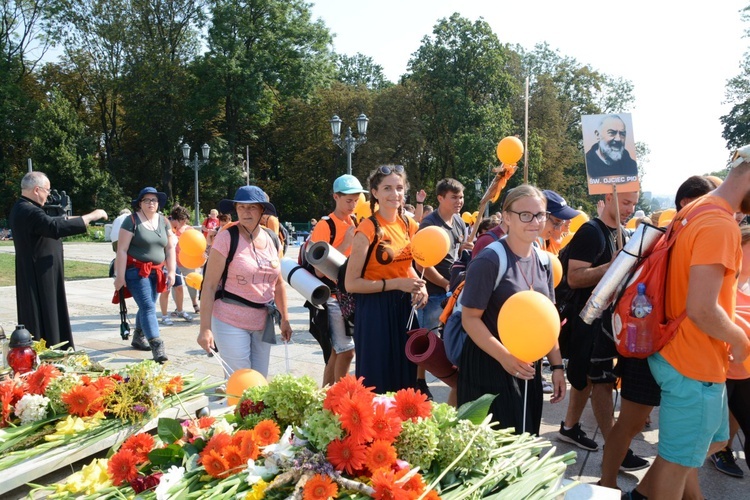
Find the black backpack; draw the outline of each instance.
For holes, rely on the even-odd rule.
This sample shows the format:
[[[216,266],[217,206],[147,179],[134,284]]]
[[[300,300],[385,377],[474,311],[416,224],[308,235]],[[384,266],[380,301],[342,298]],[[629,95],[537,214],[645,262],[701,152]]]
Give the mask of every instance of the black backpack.
[[[307,261],[306,252],[311,243],[310,242],[310,235],[301,246],[298,255],[298,264],[315,276],[315,268]],[[329,243],[332,247],[336,237],[336,226],[334,221],[329,216],[325,216],[320,219],[329,225],[330,233],[328,244]],[[336,289],[336,284],[326,277],[324,276],[318,278],[332,290]],[[351,218],[356,228],[358,224],[355,216],[351,214]]]

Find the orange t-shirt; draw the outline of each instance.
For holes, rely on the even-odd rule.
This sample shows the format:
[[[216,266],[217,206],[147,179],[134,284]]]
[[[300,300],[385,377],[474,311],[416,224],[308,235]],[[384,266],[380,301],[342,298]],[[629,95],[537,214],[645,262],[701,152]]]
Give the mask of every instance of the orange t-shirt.
[[[746,335],[750,336],[750,295],[747,294],[738,289],[736,300],[736,315],[735,320],[736,324],[742,328]],[[750,372],[744,368],[743,364],[735,363],[729,363],[727,378],[735,380],[744,380],[750,378]],[[745,318],[745,322],[741,320]]]
[[[666,312],[668,318],[673,319],[684,311],[687,297],[690,266],[720,264],[725,268],[723,281],[718,298],[718,304],[733,320],[736,300],[736,281],[742,258],[741,241],[739,228],[731,213],[735,212],[723,199],[713,196],[703,196],[683,209],[688,215],[688,223],[681,231],[672,247],[667,277]],[[659,353],[680,373],[689,378],[705,382],[725,383],[728,364],[727,347],[726,343],[709,336],[698,328],[687,316],[678,327],[675,337]],[[717,209],[702,213],[695,223],[691,223],[689,214],[692,209],[703,204],[712,204],[725,207],[728,212]]]
[[[550,238],[547,242],[546,250],[556,256],[559,256],[560,252],[562,248],[561,242],[562,240],[559,241],[552,238]]]
[[[408,277],[408,272],[412,265],[411,239],[418,230],[418,225],[412,218],[406,217],[409,227],[407,232],[404,221],[400,216],[392,223],[386,221],[380,215],[376,214],[377,220],[382,232],[377,244],[365,265],[364,279],[376,280]],[[373,222],[367,217],[359,225],[355,233],[363,233],[371,244],[375,235],[375,228]]]
[[[346,220],[341,220],[332,213],[327,217],[335,223],[335,237],[332,246],[340,251],[340,247],[349,228],[354,226],[354,220],[350,217],[346,217]],[[309,239],[314,243],[319,241],[330,242],[331,230],[329,223],[323,218],[315,226]],[[351,244],[346,250],[341,253],[347,257],[351,254]]]

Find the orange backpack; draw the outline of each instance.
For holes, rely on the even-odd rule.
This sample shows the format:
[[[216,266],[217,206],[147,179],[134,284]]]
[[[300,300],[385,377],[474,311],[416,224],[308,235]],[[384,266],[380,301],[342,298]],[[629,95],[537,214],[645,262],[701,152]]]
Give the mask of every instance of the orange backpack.
[[[674,319],[668,320],[666,316],[666,286],[671,248],[682,228],[702,214],[715,209],[726,210],[718,205],[706,204],[686,212],[680,211],[647,255],[647,249],[640,248],[638,259],[613,307],[612,324],[614,339],[619,354],[623,356],[643,359],[661,350],[675,336],[677,328],[687,314],[685,309]],[[631,313],[631,305],[638,294],[638,284],[645,284],[645,294],[652,307],[652,311],[642,318],[635,318]]]

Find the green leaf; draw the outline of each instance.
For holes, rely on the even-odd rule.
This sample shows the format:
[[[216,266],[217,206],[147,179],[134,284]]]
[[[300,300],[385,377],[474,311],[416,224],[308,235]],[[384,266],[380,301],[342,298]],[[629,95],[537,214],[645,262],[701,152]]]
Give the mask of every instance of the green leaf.
[[[148,453],[148,457],[153,466],[163,466],[170,463],[181,461],[181,457],[184,453],[180,447],[174,444],[173,444],[163,448],[155,449]]]
[[[162,441],[166,443],[173,443],[182,438],[184,434],[182,427],[177,419],[167,418],[160,418],[157,427],[157,432]]]
[[[468,420],[477,425],[481,424],[487,416],[491,405],[496,396],[491,394],[486,394],[473,401],[465,403],[458,409],[457,414],[459,420]]]

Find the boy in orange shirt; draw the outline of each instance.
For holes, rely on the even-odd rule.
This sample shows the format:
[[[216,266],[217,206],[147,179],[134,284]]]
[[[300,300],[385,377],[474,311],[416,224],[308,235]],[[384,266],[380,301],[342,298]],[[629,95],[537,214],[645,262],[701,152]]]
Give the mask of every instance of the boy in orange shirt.
[[[361,184],[355,176],[345,174],[335,180],[333,186],[333,196],[336,205],[334,211],[327,216],[314,226],[310,239],[312,243],[320,241],[328,242],[340,252],[348,257],[350,253],[355,227],[353,213],[361,194],[365,192]],[[343,317],[339,303],[336,295],[332,295],[327,303],[329,331],[331,338],[331,354],[325,366],[323,378],[323,385],[331,385],[348,374],[354,354],[354,343],[351,331],[352,327],[349,319]],[[336,286],[330,281],[328,286]]]
[[[639,486],[624,497],[636,499],[647,497],[662,499],[681,499],[688,483],[697,485],[697,471],[707,456],[723,449],[729,437],[727,399],[725,382],[728,366],[727,346],[734,362],[742,362],[750,352],[750,341],[741,328],[734,323],[737,278],[742,258],[740,234],[733,216],[734,212],[750,213],[750,147],[746,146],[736,153],[726,181],[714,191],[685,207],[680,213],[686,217],[686,223],[672,248],[667,279],[666,313],[671,320],[686,311],[688,316],[679,324],[675,337],[661,351],[648,358],[652,374],[662,390],[658,455],[650,469]],[[690,212],[705,203],[717,206],[691,220]]]

